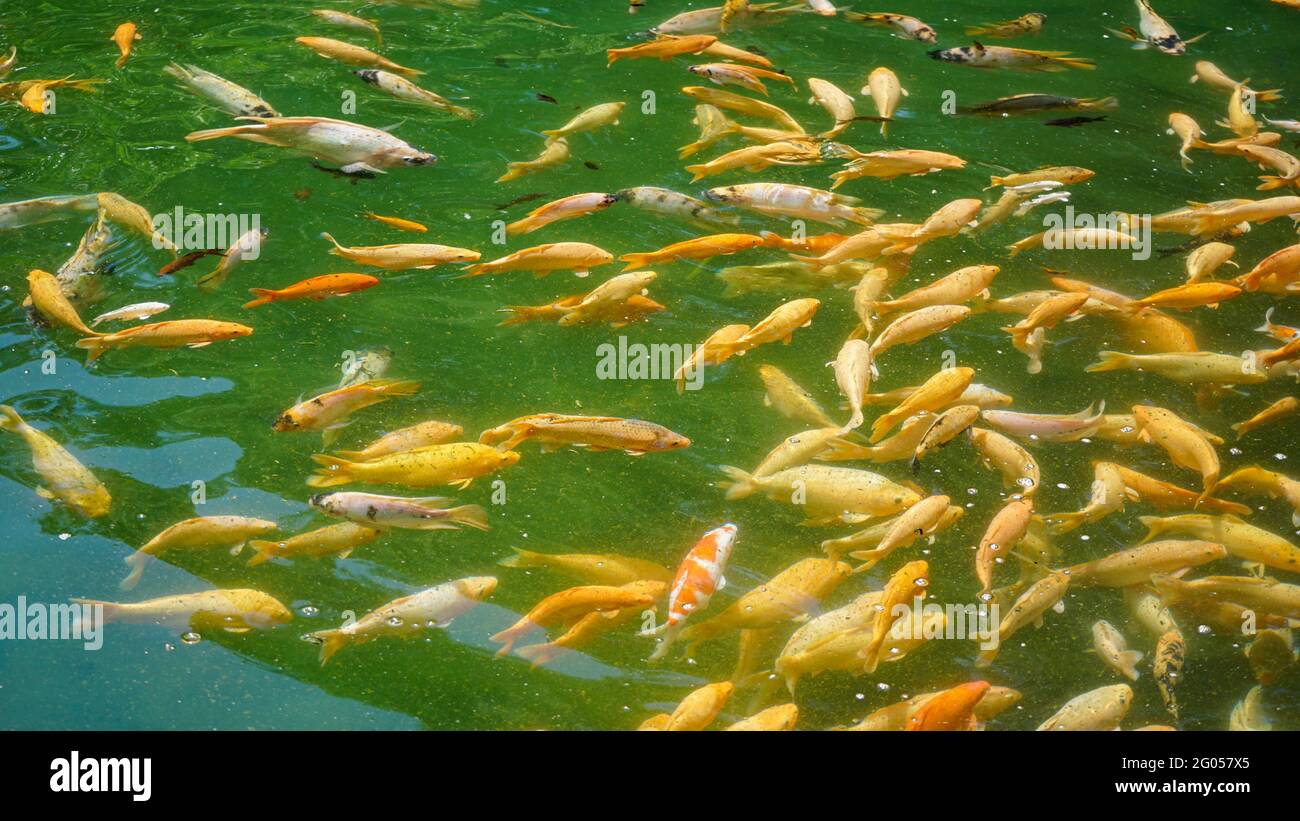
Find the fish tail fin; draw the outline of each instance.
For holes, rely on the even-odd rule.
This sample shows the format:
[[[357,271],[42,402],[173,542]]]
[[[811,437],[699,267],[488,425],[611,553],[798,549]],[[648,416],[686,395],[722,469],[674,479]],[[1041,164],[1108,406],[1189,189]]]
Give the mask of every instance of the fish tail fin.
[[[337,629],[319,631],[309,634],[311,638],[319,640],[321,644],[319,658],[322,666],[347,643],[347,636]]]
[[[260,124],[248,124],[220,128],[195,131],[185,136],[186,142],[195,142],[243,135],[253,131],[261,130],[266,128]]]
[[[274,293],[273,289],[257,288],[250,288],[250,293],[259,298],[249,301],[242,306],[245,308],[252,308],[267,304],[273,301]]]
[[[377,380],[370,380],[364,384],[373,389],[378,388],[385,396],[409,396],[417,394],[422,384],[416,380],[402,380],[381,379]]]
[[[857,409],[852,414],[850,418],[840,430],[840,434],[846,434],[860,427],[864,422],[864,414],[861,409]]]
[[[490,529],[485,509],[481,505],[469,504],[451,508],[447,510],[449,520],[458,524],[485,531]]]
[[[1060,535],[1071,532],[1081,526],[1085,521],[1085,514],[1081,511],[1075,512],[1056,513],[1043,517],[1047,520],[1052,521],[1051,532],[1055,535]]]
[[[1143,652],[1135,650],[1128,650],[1120,653],[1118,657],[1119,666],[1125,671],[1125,674],[1133,680],[1137,680],[1141,676],[1137,669],[1137,664],[1145,657]]]
[[[726,492],[725,499],[732,500],[745,498],[753,494],[759,488],[753,477],[749,472],[731,466],[721,466],[721,470],[733,481],[724,484]]]
[[[1254,93],[1257,100],[1264,102],[1273,102],[1282,99],[1281,88],[1272,89],[1257,91]]]
[[[1097,67],[1095,61],[1087,58],[1056,56],[1052,58],[1052,62],[1073,68],[1089,70],[1093,70]]]
[[[1159,518],[1154,516],[1138,516],[1139,523],[1146,527],[1147,531],[1141,541],[1145,543],[1150,541],[1163,532],[1164,528]]]
[[[571,650],[557,645],[553,642],[546,642],[520,648],[515,651],[518,656],[530,662],[533,669],[551,662],[558,658],[571,652]]]
[[[843,461],[857,459],[869,458],[872,449],[843,439],[836,438],[829,440],[827,449],[818,457],[823,461]]]
[[[516,554],[500,560],[497,565],[512,568],[531,567],[538,566],[539,562],[537,560],[541,554],[520,548],[513,548]]]
[[[355,464],[344,459],[324,454],[313,454],[312,459],[323,468],[315,475],[308,478],[307,483],[309,487],[326,488],[346,484],[352,481],[352,476],[350,470]]]
[[[98,341],[103,337],[88,337],[80,339],[75,343],[77,347],[87,350],[87,364],[92,363],[100,357],[106,352],[107,348]]]
[[[1092,373],[1125,370],[1132,359],[1132,355],[1115,351],[1102,351],[1098,353],[1099,361],[1086,367],[1085,372]]]
[[[693,175],[691,181],[693,183],[708,176],[708,169],[707,164],[696,164],[685,166],[685,170],[689,172]]]
[[[6,405],[0,405],[0,429],[16,432],[26,423],[13,407]]]
[[[648,262],[650,258],[650,254],[643,254],[633,253],[620,256],[619,260],[629,263],[623,270],[625,272],[632,271],[644,267]]]
[[[1264,324],[1254,329],[1256,332],[1263,333],[1271,333],[1273,325],[1271,318],[1273,313],[1274,307],[1270,307],[1266,311],[1264,319]]]
[[[1273,190],[1291,185],[1293,181],[1285,179],[1277,175],[1262,175],[1258,178],[1264,181],[1258,186],[1256,190],[1265,191]]]
[[[671,625],[665,624],[646,635],[652,635],[661,634],[662,636],[657,646],[647,660],[651,662],[656,662],[666,657],[670,648],[674,643],[680,630],[680,624],[676,625]]]
[[[124,562],[132,569],[119,585],[122,590],[132,590],[137,586],[147,565],[155,558],[149,554],[138,551],[124,558]]]
[[[246,564],[250,567],[254,567],[265,563],[278,554],[279,550],[279,543],[265,540],[252,540],[247,543],[255,552]]]
[[[887,413],[873,420],[869,440],[870,443],[875,444],[881,440],[888,432],[892,427],[895,420],[892,413]]]
[[[333,244],[334,248],[330,250],[330,254],[342,255],[340,252],[342,248],[341,244],[328,232],[321,232],[320,236]]]
[[[998,176],[990,176],[990,185],[983,190],[987,190],[1004,184],[1006,178]]]

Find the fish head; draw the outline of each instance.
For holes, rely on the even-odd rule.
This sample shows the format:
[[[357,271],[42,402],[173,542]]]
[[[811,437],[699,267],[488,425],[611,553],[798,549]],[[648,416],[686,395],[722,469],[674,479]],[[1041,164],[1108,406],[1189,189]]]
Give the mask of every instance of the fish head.
[[[509,451],[501,452],[498,457],[498,463],[500,467],[507,467],[516,464],[520,458],[520,454],[516,451]]]
[[[435,154],[412,148],[410,151],[404,151],[400,153],[398,158],[403,163],[410,166],[420,166],[432,164],[437,162],[438,158]]]
[[[259,596],[251,609],[241,614],[245,622],[252,626],[259,627],[269,627],[290,622],[293,617],[292,612],[284,605],[276,599],[270,596]]]
[[[309,505],[325,512],[333,512],[334,508],[333,501],[334,494],[329,493],[325,494],[317,494],[310,497],[308,501]]]
[[[720,187],[706,190],[702,193],[702,197],[708,201],[720,203],[731,203],[735,198],[735,191],[733,187]]]
[[[662,450],[674,450],[688,448],[692,442],[688,437],[673,433],[668,433],[660,436],[657,443]]]
[[[373,85],[377,85],[379,81],[378,75],[378,71],[373,69],[364,69],[355,71],[354,74],[363,81]]]
[[[916,30],[915,35],[916,39],[922,42],[933,44],[937,43],[937,35],[934,29],[928,26]]]
[[[286,412],[276,419],[271,428],[277,432],[289,432],[298,430],[301,425],[300,421],[290,412]]]

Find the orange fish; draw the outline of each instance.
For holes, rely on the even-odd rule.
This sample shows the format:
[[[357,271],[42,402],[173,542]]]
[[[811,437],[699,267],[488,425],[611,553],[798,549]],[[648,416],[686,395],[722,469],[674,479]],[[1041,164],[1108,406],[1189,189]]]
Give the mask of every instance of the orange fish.
[[[378,284],[380,280],[373,276],[353,273],[338,273],[308,278],[282,289],[251,288],[249,292],[258,298],[244,304],[243,308],[251,308],[277,301],[300,299],[310,299],[319,300],[333,296],[340,296],[367,289]]]
[[[426,226],[418,222],[397,217],[380,215],[372,212],[366,212],[362,216],[400,230],[421,233],[425,233],[429,230]]]
[[[622,261],[629,263],[624,271],[637,270],[651,264],[668,263],[684,259],[704,259],[731,254],[750,249],[767,245],[768,241],[765,237],[748,234],[728,233],[699,237],[670,245],[653,252],[625,254],[618,258]]]
[[[926,702],[924,706],[909,718],[906,731],[935,731],[974,730],[978,724],[973,711],[990,687],[987,681],[974,681],[957,686],[939,693]]]
[[[679,566],[669,589],[668,618],[665,624],[645,635],[664,634],[661,643],[650,657],[652,661],[663,658],[674,641],[684,622],[692,613],[705,609],[714,593],[725,586],[724,572],[738,531],[737,525],[728,523],[706,533],[689,552]]]
[[[921,559],[906,564],[891,576],[884,589],[873,620],[871,641],[857,654],[865,660],[863,671],[870,674],[876,670],[879,660],[880,651],[895,622],[900,619],[897,608],[907,608],[914,598],[923,598],[928,584],[928,563]],[[901,618],[912,618],[908,615]]]
[[[141,35],[137,32],[137,26],[132,22],[124,22],[117,27],[110,39],[116,43],[121,55],[116,62],[116,66],[120,68],[125,64],[132,51],[134,41],[141,39]]]

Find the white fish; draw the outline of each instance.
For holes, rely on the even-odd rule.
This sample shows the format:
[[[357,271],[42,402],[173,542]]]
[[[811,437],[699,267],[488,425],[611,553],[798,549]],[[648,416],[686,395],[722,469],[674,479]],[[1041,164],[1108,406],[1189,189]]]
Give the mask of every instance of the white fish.
[[[143,319],[156,315],[169,309],[170,305],[160,302],[142,302],[125,306],[96,316],[90,323],[92,327],[106,321],[127,321]]]

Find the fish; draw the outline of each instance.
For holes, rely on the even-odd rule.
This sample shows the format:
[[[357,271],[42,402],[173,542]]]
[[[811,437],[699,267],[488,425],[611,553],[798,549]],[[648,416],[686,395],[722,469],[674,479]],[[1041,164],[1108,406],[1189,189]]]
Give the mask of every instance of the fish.
[[[110,38],[118,48],[120,55],[115,64],[117,68],[122,68],[132,53],[134,42],[142,39],[142,36],[138,33],[136,24],[132,22],[125,22],[117,26]]]
[[[1135,0],[1139,16],[1139,31],[1127,27],[1123,30],[1107,29],[1116,35],[1135,42],[1134,48],[1145,48],[1152,45],[1165,54],[1181,55],[1186,52],[1186,46],[1203,38],[1208,32],[1196,36],[1184,41],[1173,28],[1163,18],[1158,15],[1147,0]]]
[[[277,117],[281,114],[261,97],[244,87],[194,65],[171,62],[162,71],[180,81],[196,94],[233,116]]]
[[[788,418],[809,423],[821,428],[840,428],[830,418],[815,398],[776,366],[764,363],[757,368],[765,389],[765,404],[776,409],[780,413]],[[737,338],[749,331],[748,326],[730,326],[737,328],[744,327],[745,331],[739,331]],[[709,346],[707,341],[701,348]]]
[[[724,154],[710,161],[686,166],[685,170],[693,174],[692,182],[732,170],[742,169],[752,173],[774,166],[796,166],[820,163],[820,152],[811,144],[801,139],[797,141],[778,141],[756,146],[744,147]]]
[[[618,191],[611,195],[617,201],[648,212],[669,216],[710,226],[722,225],[735,226],[740,221],[738,216],[727,214],[722,210],[711,206],[709,202],[667,189],[649,186],[640,186]],[[704,194],[706,200],[712,200],[707,190]]]
[[[905,731],[911,718],[931,700],[945,691],[922,694],[877,710],[855,725],[843,729],[855,731]],[[979,722],[987,722],[1016,704],[1021,699],[1021,693],[1008,687],[991,686],[974,706],[972,713]]]
[[[138,347],[159,348],[163,349],[181,347],[200,348],[215,342],[245,337],[253,334],[253,328],[237,323],[203,319],[182,319],[136,326],[108,334],[102,334],[78,340],[75,346],[88,350],[87,363],[92,363],[109,350]]]
[[[687,70],[691,73],[705,78],[718,85],[735,85],[768,96],[768,91],[763,79],[789,83],[793,87],[796,81],[788,75],[765,69],[731,63],[707,63],[689,66]]]
[[[1030,71],[1060,72],[1071,68],[1092,70],[1096,68],[1095,62],[1090,59],[1070,56],[1070,51],[1039,51],[998,46],[986,46],[977,41],[971,45],[930,51],[926,53],[933,59],[979,68],[1006,68]]]
[[[128,321],[148,318],[169,309],[170,305],[160,302],[142,302],[128,305],[101,314],[93,318],[90,323],[93,328],[103,322]]]
[[[566,446],[582,447],[591,451],[622,450],[630,455],[643,455],[647,453],[683,449],[691,444],[690,439],[654,423],[639,420],[614,417],[583,416],[544,413],[525,416],[484,431],[479,438],[480,443],[492,445],[503,451],[510,451],[526,440],[538,440],[548,450]]]
[[[294,559],[299,558],[311,558],[316,559],[332,556],[342,559],[349,557],[356,548],[366,545],[380,538],[384,532],[379,525],[361,524],[351,521],[346,521],[299,534],[281,541],[253,540],[248,543],[255,553],[248,563],[249,567],[262,565],[274,558]]]
[[[55,276],[39,269],[34,269],[29,272],[27,280],[31,302],[37,312],[55,325],[73,330],[87,337],[99,336],[100,332],[94,331],[86,325],[71,302],[64,294]]]
[[[1187,278],[1188,284],[1212,280],[1214,274],[1223,264],[1230,264],[1237,268],[1237,263],[1231,261],[1236,249],[1231,245],[1220,242],[1211,242],[1200,246],[1188,255],[1186,262]]]
[[[888,68],[882,66],[874,69],[869,76],[867,85],[862,88],[861,94],[871,96],[876,107],[878,114],[882,119],[881,128],[882,137],[887,137],[889,124],[893,119],[902,97],[909,96],[909,92],[901,85],[896,74]]]
[[[137,586],[148,564],[164,553],[179,550],[184,551],[215,548],[228,549],[232,555],[238,555],[248,540],[279,527],[275,521],[232,515],[193,517],[172,525],[160,532],[124,560],[131,571],[119,586],[124,590],[130,590]]]
[[[695,34],[682,36],[666,35],[631,47],[607,49],[607,67],[620,60],[654,58],[663,61],[677,56],[698,54],[717,42],[718,37],[708,34]]]
[[[986,681],[976,681],[963,684],[937,694],[908,719],[907,731],[939,731],[972,730],[978,729],[978,723],[974,710],[992,686]]]
[[[948,329],[972,315],[971,310],[965,306],[953,305],[931,305],[914,310],[900,316],[887,325],[871,344],[871,355],[873,363],[878,361],[881,354],[892,347],[905,344],[911,344]]]
[[[567,140],[562,138],[548,142],[541,153],[533,160],[507,163],[507,171],[495,181],[501,183],[509,182],[525,175],[538,172],[567,162],[570,157],[570,152]]]
[[[506,226],[507,235],[514,235],[532,232],[555,222],[582,217],[606,208],[620,201],[619,195],[601,192],[590,192],[573,195],[552,201],[531,211],[522,219],[514,221]]]
[[[738,500],[762,492],[773,500],[802,506],[811,523],[841,519],[846,514],[860,514],[866,517],[890,516],[902,512],[920,500],[921,495],[912,488],[895,482],[882,475],[868,471],[825,465],[805,465],[762,476],[756,476],[734,467],[724,465],[720,468],[730,481],[723,484],[728,500]]]
[[[460,489],[467,488],[475,478],[515,464],[521,455],[513,451],[502,452],[495,448],[477,443],[458,442],[425,447],[384,456],[364,462],[357,462],[323,454],[315,454],[312,458],[319,466],[317,473],[307,480],[308,487],[327,488],[355,482],[375,484],[398,484],[418,488],[450,484]]]
[[[706,200],[740,208],[767,216],[811,220],[837,226],[847,223],[869,225],[884,213],[877,209],[861,207],[859,199],[811,187],[781,183],[749,183],[709,189],[702,194]]]
[[[655,597],[639,590],[626,587],[599,585],[586,585],[567,589],[546,597],[509,627],[491,636],[490,640],[502,645],[496,652],[499,657],[509,653],[519,639],[535,628],[570,624],[591,613],[606,613],[631,608],[644,608],[654,604]]]
[[[1158,641],[1153,662],[1153,676],[1162,700],[1167,710],[1176,723],[1180,719],[1177,693],[1181,683],[1186,654],[1186,645],[1181,633],[1175,629],[1163,635]]]
[[[798,721],[799,713],[797,705],[793,703],[788,703],[767,708],[726,727],[726,731],[790,731],[794,730]]]
[[[980,115],[1011,115],[1052,111],[1083,111],[1112,110],[1118,108],[1118,100],[1112,96],[1101,98],[1079,98],[1037,93],[1024,93],[1001,98],[971,106],[958,107],[958,113]],[[1074,118],[1086,122],[1104,118],[1082,118]],[[1049,121],[1049,124],[1062,121]]]
[[[657,36],[670,35],[680,35],[721,32],[721,27],[725,6],[720,5],[716,7],[697,9],[683,12],[649,29],[649,33]],[[777,22],[800,9],[792,6],[785,6],[775,2],[759,3],[750,2],[743,9],[734,12],[729,21],[729,28],[745,27]]]
[[[1212,62],[1205,60],[1198,60],[1195,65],[1195,71],[1189,82],[1194,83],[1204,81],[1205,85],[1230,94],[1239,87],[1243,87],[1243,91],[1246,96],[1250,96],[1261,102],[1274,102],[1282,98],[1281,89],[1273,89],[1256,91],[1245,86],[1250,80],[1237,81],[1230,78]]]
[[[846,20],[862,23],[869,26],[886,27],[894,29],[898,36],[905,39],[911,39],[933,44],[937,42],[937,35],[934,29],[917,18],[902,14],[888,13],[864,13],[849,11],[844,14]]]
[[[259,228],[252,228],[237,238],[225,251],[220,253],[221,258],[216,268],[198,279],[196,285],[202,291],[210,293],[222,286],[233,271],[245,261],[257,259],[260,255],[261,244],[267,238],[267,232]]]
[[[970,427],[980,416],[980,407],[973,405],[955,405],[936,415],[915,449],[911,462],[911,466],[914,473],[918,471],[921,462],[926,454],[944,446]]]
[[[821,133],[820,136],[827,139],[835,137],[849,127],[857,118],[853,98],[832,83],[820,78],[809,78],[807,82],[812,97],[808,100],[810,104],[814,102],[823,107],[832,117],[833,123],[830,129]]]
[[[1091,524],[1115,512],[1123,510],[1127,497],[1128,490],[1120,467],[1110,462],[1094,462],[1094,478],[1091,486],[1089,503],[1079,511],[1050,514],[1044,517],[1051,525],[1052,533],[1058,535],[1070,532],[1086,524]]]
[[[699,237],[666,246],[653,252],[623,254],[618,260],[628,263],[624,271],[632,271],[652,265],[683,260],[708,259],[718,256],[730,255],[766,245],[765,237],[750,234],[726,233]]]
[[[704,686],[690,693],[666,719],[660,729],[667,731],[695,731],[702,730],[712,723],[733,693],[735,688],[729,681]],[[640,729],[648,729],[643,725]]]
[[[1061,571],[1069,576],[1071,585],[1080,586],[1124,587],[1147,582],[1153,575],[1172,572],[1209,563],[1227,557],[1228,551],[1224,544],[1201,540],[1164,540],[1144,543],[1089,562],[1073,565]]]
[[[443,507],[450,500],[444,497],[403,497],[354,492],[335,492],[313,496],[308,500],[310,505],[325,514],[369,527],[381,529],[442,530],[453,530],[463,526],[484,530],[489,530],[486,511],[480,505],[463,505],[449,508]]]
[[[1104,415],[1105,404],[1104,400],[1074,414],[1033,414],[997,409],[986,409],[981,412],[982,419],[1002,431],[1034,441],[1057,442],[1073,442],[1093,435],[1100,425]]]
[[[1094,623],[1092,628],[1093,650],[1108,667],[1133,681],[1137,681],[1140,675],[1135,665],[1143,658],[1143,652],[1127,649],[1127,643],[1122,634],[1109,622],[1103,619]]]
[[[609,125],[617,125],[621,114],[626,105],[623,101],[596,105],[581,112],[560,128],[549,130],[543,130],[542,134],[546,136],[548,145],[576,134],[594,130]]]
[[[1132,370],[1153,373],[1174,381],[1196,385],[1209,384],[1254,384],[1267,381],[1267,374],[1244,368],[1242,357],[1212,352],[1188,352],[1149,354],[1131,354],[1114,351],[1102,351],[1098,353],[1099,361],[1086,367],[1085,372],[1093,373]]]
[[[833,190],[848,181],[864,177],[888,180],[907,175],[918,176],[945,170],[957,170],[965,167],[966,161],[954,155],[917,149],[898,149],[864,153],[853,150],[836,152],[851,158],[850,162],[832,174]]]
[[[382,46],[382,33],[377,21],[363,18],[347,13],[329,9],[312,9],[311,14],[329,24],[349,29],[370,32],[375,36],[377,46]]]
[[[397,217],[380,215],[372,212],[367,212],[361,215],[367,219],[379,222],[390,227],[400,230],[418,233],[427,233],[428,227],[418,222]]]
[[[1037,727],[1038,731],[1086,731],[1115,730],[1128,713],[1135,697],[1132,690],[1126,683],[1101,687],[1087,692],[1070,700],[1058,711]]]
[[[737,525],[727,523],[706,533],[691,549],[676,570],[669,588],[668,615],[666,622],[643,634],[661,637],[649,660],[657,661],[665,657],[684,627],[684,623],[692,614],[706,609],[714,593],[727,585],[724,575],[738,532]]]
[[[419,391],[420,383],[416,381],[384,379],[372,379],[349,386],[336,389],[299,402],[279,415],[271,428],[278,432],[321,431],[337,431],[347,424],[344,419],[358,410],[387,401],[395,397],[413,396]]]
[[[339,628],[311,633],[310,637],[320,643],[320,662],[322,666],[340,650],[347,646],[365,643],[384,636],[408,639],[420,637],[430,627],[443,628],[492,594],[498,582],[493,576],[464,578],[438,585],[392,601],[358,619]]]
[[[575,621],[562,635],[553,640],[514,649],[515,654],[530,662],[531,668],[535,669],[573,651],[600,636],[618,628],[631,621],[644,617],[645,612],[637,607],[628,607],[619,610],[588,613]],[[635,580],[620,586],[631,592],[650,596],[659,600],[667,591],[667,580]]]
[[[973,221],[983,205],[981,200],[973,198],[964,198],[951,201],[938,209],[919,226],[908,228],[887,225],[879,227],[882,235],[887,238],[893,240],[893,244],[882,250],[882,255],[914,252],[919,246],[938,238],[955,236]]]
[[[999,621],[996,636],[983,644],[975,662],[976,668],[985,668],[991,665],[997,656],[1001,645],[1022,628],[1030,624],[1041,626],[1046,612],[1055,608],[1063,599],[1071,583],[1071,575],[1053,572],[1046,575],[1029,586],[1015,601],[1012,607]]]
[[[1275,401],[1266,408],[1248,419],[1232,425],[1232,429],[1237,432],[1238,441],[1256,428],[1276,422],[1280,418],[1296,413],[1300,408],[1300,399],[1289,396]]]
[[[10,405],[0,405],[0,429],[21,437],[31,451],[33,469],[43,482],[34,489],[41,498],[52,501],[57,500],[79,514],[88,518],[101,518],[109,512],[112,498],[106,487],[92,472],[53,438],[30,425]]]
[[[588,584],[622,586],[640,581],[649,581],[666,583],[672,580],[675,572],[657,563],[617,554],[550,554],[514,548],[514,555],[498,561],[499,566],[514,568],[544,568],[575,577]]]
[[[970,427],[969,432],[972,443],[985,467],[1000,473],[1006,486],[1025,496],[1033,495],[1041,484],[1041,472],[1038,464],[1031,454],[1021,446],[1000,433],[977,427]]]
[[[320,56],[346,64],[390,71],[407,76],[418,76],[425,72],[400,65],[374,52],[359,46],[330,38],[302,36],[294,38],[295,42],[315,52]]]
[[[1002,561],[1001,556],[1010,556],[1018,543],[1024,538],[1033,515],[1033,498],[1021,498],[1010,501],[999,510],[990,521],[978,545],[975,558],[976,577],[981,583],[980,600],[989,600],[993,586],[993,577],[996,565]]]
[[[929,581],[929,566],[925,560],[915,560],[907,563],[892,575],[884,588],[872,622],[872,637],[858,654],[862,661],[863,673],[874,673],[878,666],[881,650],[892,626],[899,620],[912,618],[908,604],[925,597]],[[900,615],[899,609],[909,612]]]
[[[862,339],[850,339],[845,342],[833,363],[836,382],[841,392],[849,402],[851,417],[840,430],[844,434],[859,427],[864,423],[863,398],[870,390],[871,370],[871,358],[870,345]]]
[[[948,407],[963,397],[975,374],[974,369],[966,367],[954,367],[940,370],[892,409],[873,421],[869,441],[873,444],[878,443],[899,422],[920,413],[935,413]]]
[[[426,270],[451,263],[475,262],[480,259],[479,251],[435,244],[424,244],[410,243],[375,246],[343,247],[330,233],[324,232],[320,236],[334,245],[330,253],[350,261],[391,271],[414,269]]]
[[[1188,587],[1219,599],[1235,602],[1261,614],[1293,618],[1300,617],[1300,586],[1281,582],[1275,579],[1253,576],[1208,576],[1186,582]]]
[[[1250,690],[1245,697],[1234,706],[1229,719],[1229,730],[1236,731],[1268,731],[1273,729],[1272,724],[1260,703],[1262,699],[1263,688],[1257,685]]]
[[[1210,497],[1202,499],[1198,493],[1146,475],[1121,465],[1116,465],[1123,478],[1130,498],[1152,504],[1162,509],[1201,509],[1240,515],[1250,515],[1251,509],[1241,504]]]
[[[1285,538],[1250,524],[1234,514],[1218,515],[1195,513],[1169,517],[1139,517],[1139,522],[1147,528],[1144,543],[1163,535],[1187,536],[1221,543],[1228,553],[1242,560],[1281,570],[1295,571],[1300,565],[1300,550]]]
[[[591,268],[607,264],[613,261],[613,255],[596,246],[581,242],[559,242],[525,248],[489,262],[482,262],[469,266],[460,278],[516,271],[532,271],[539,278],[558,270],[572,270],[577,277],[585,277]]]
[[[772,104],[720,89],[715,89],[699,86],[689,86],[681,89],[683,93],[703,104],[711,105],[718,109],[729,110],[778,123],[785,131],[801,134],[805,133],[803,128],[792,116],[782,109]]]
[[[1064,185],[1070,185],[1083,182],[1095,176],[1095,172],[1089,169],[1073,166],[1063,166],[1059,167],[1044,167],[1028,172],[1007,174],[1002,176],[991,176],[989,188],[1001,186],[1008,188],[1015,188],[1031,185],[1042,182],[1058,182]]]
[[[1199,429],[1186,423],[1181,417],[1167,409],[1151,406],[1136,405],[1132,408],[1143,441],[1156,445],[1165,450],[1173,463],[1181,467],[1201,473],[1204,490],[1200,498],[1208,497],[1213,493],[1220,474],[1220,462],[1213,445]]]
[[[378,174],[391,167],[428,165],[437,161],[437,156],[416,148],[387,132],[347,121],[321,117],[258,117],[246,116],[237,118],[248,123],[230,127],[196,131],[186,135],[186,142],[196,142],[229,137],[281,147],[325,161],[339,164],[341,174]]]
[[[397,99],[435,109],[465,120],[473,119],[476,115],[471,109],[456,104],[434,92],[423,88],[403,77],[381,69],[363,69],[353,72],[358,78]]]
[[[370,275],[350,273],[337,273],[308,278],[281,289],[254,288],[248,289],[256,298],[244,304],[243,308],[252,308],[274,302],[301,299],[319,300],[331,297],[343,296],[373,287],[381,281]]]
[[[1262,174],[1259,178],[1262,182],[1256,190],[1273,190],[1286,187],[1300,187],[1300,159],[1289,153],[1270,147],[1258,145],[1243,145],[1238,148],[1239,155],[1257,164],[1261,170],[1276,170],[1277,174]]]
[[[863,564],[854,569],[854,573],[866,572],[897,550],[909,547],[919,539],[931,537],[936,533],[950,526],[964,514],[963,508],[951,506],[951,498],[944,495],[926,497],[892,519],[879,525],[881,534],[878,540],[874,539],[876,531],[870,528],[848,537],[822,541],[822,549],[834,558],[849,548],[861,548],[874,542],[874,546],[867,550],[855,550],[850,554],[853,558],[861,560]]]
[[[652,313],[665,310],[665,306],[644,295],[644,290],[658,275],[652,271],[616,275],[586,294],[573,295],[549,304],[540,306],[508,306],[502,310],[512,315],[499,325],[506,326],[532,321],[552,321],[563,327],[606,322],[613,328],[621,328],[633,322],[645,319]]]
[[[802,621],[819,608],[819,603],[850,577],[850,567],[845,563],[823,558],[805,558],[794,563],[767,581],[742,595],[722,612],[704,621],[697,620],[680,631],[680,640],[691,642],[686,652],[687,657],[694,657],[696,648],[705,641],[715,639],[732,631],[763,629],[791,621]]]
[[[1048,15],[1038,12],[1031,12],[1015,19],[1000,22],[968,27],[965,30],[965,35],[973,37],[1011,38],[1019,36],[1035,36],[1041,32]]]
[[[464,432],[461,425],[431,420],[396,430],[381,437],[360,450],[345,450],[336,452],[339,457],[354,461],[369,461],[378,458],[434,445],[444,444],[454,440]],[[377,376],[370,379],[361,381],[373,381]]]
[[[255,589],[239,588],[235,589],[217,589],[157,598],[135,603],[117,603],[79,598],[70,600],[75,604],[103,608],[103,623],[157,624],[174,628],[198,631],[219,630],[232,633],[245,633],[255,629],[269,629],[292,621],[292,612],[274,597]]]
[[[1230,488],[1249,493],[1263,494],[1271,498],[1281,498],[1292,507],[1292,524],[1300,528],[1300,482],[1277,472],[1256,466],[1247,466],[1236,470],[1220,480],[1218,489]],[[1249,509],[1234,511],[1241,515],[1249,513]]]

